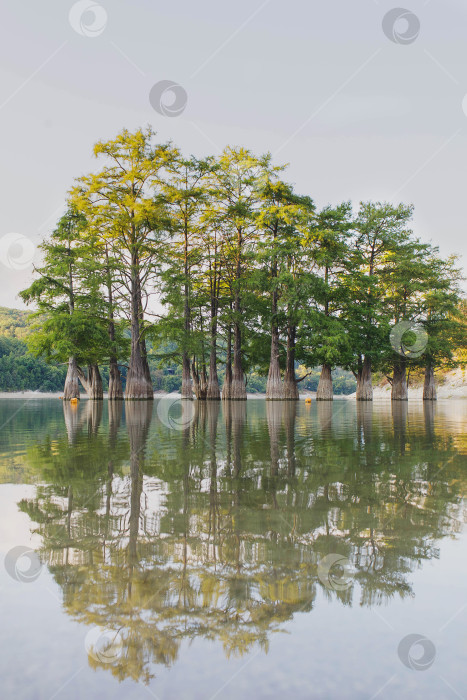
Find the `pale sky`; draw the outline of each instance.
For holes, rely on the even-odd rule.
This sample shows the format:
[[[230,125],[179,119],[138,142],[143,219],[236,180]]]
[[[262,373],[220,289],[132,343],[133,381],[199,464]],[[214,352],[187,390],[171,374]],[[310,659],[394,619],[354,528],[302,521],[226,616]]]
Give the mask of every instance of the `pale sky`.
[[[30,282],[34,248],[56,222],[73,179],[96,166],[91,154],[94,141],[113,138],[123,127],[133,129],[151,123],[162,141],[172,139],[186,154],[212,154],[228,145],[243,145],[258,153],[272,151],[276,163],[291,163],[287,176],[299,192],[313,197],[318,206],[350,199],[401,201],[415,204],[414,231],[424,239],[440,245],[442,254],[467,254],[466,225],[464,210],[467,160],[467,118],[462,105],[467,92],[467,3],[463,0],[403,0],[405,12],[393,13],[382,20],[394,7],[393,0],[289,0],[222,1],[154,0],[80,0],[2,0],[0,28],[0,150],[1,156],[0,263],[1,282],[0,305],[22,307],[16,293]],[[161,80],[178,84],[175,117],[165,114],[171,93],[166,93],[158,113],[150,103],[149,92]],[[158,87],[153,89],[152,104],[157,100]]]

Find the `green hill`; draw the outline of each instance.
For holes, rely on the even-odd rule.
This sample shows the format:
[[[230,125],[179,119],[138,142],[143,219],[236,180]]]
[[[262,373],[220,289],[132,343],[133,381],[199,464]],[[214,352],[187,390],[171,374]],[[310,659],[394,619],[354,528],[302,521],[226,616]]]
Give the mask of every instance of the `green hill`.
[[[29,318],[30,312],[0,307],[0,391],[4,392],[25,391],[33,391],[54,392],[62,390],[66,373],[66,368],[58,365],[49,365],[43,360],[32,356],[28,351],[25,339],[30,330]]]

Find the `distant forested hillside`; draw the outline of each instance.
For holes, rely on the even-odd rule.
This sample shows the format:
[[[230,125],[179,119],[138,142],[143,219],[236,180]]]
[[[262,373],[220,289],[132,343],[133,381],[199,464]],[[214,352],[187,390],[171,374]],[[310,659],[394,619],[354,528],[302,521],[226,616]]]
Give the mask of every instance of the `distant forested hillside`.
[[[0,307],[0,337],[23,339],[26,337],[28,331],[31,312],[8,308]]]
[[[67,369],[58,365],[48,365],[42,358],[36,358],[28,352],[25,339],[29,331],[29,312],[0,307],[0,391],[36,391],[53,392],[62,391]]]
[[[0,307],[0,392],[29,391],[57,392],[63,390],[67,367],[57,364],[47,364],[43,359],[34,357],[28,350],[25,340],[30,330],[30,312]],[[150,352],[149,361],[152,381],[156,391],[180,391],[182,379],[181,367],[174,363],[162,362]],[[356,381],[351,373],[337,369],[333,371],[334,383],[334,393],[339,394],[349,394],[355,391]],[[254,372],[248,374],[247,388],[249,393],[265,393],[267,378]],[[301,390],[316,391],[321,370],[315,369],[300,384]],[[101,370],[105,391],[108,383],[108,368],[104,367]],[[307,371],[299,367],[298,375],[303,376]],[[127,371],[122,367],[122,377],[124,383]],[[222,383],[224,372],[220,370],[219,377]]]

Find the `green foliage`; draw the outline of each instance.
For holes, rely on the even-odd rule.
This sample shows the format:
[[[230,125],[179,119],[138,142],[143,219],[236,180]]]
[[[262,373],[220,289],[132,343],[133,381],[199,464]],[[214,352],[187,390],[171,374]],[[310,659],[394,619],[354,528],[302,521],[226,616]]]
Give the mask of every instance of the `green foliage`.
[[[396,356],[390,342],[390,329],[402,319],[423,324],[430,338],[425,354],[411,365],[456,366],[460,350],[467,345],[459,285],[461,275],[453,259],[442,260],[437,249],[418,240],[410,229],[414,207],[383,202],[361,202],[355,213],[349,201],[317,211],[311,197],[299,194],[281,177],[285,167],[272,165],[271,154],[257,156],[245,148],[227,147],[218,157],[186,158],[170,143],[156,143],[151,128],[132,133],[124,129],[115,139],[97,143],[94,153],[101,163],[99,171],[78,178],[70,194],[67,211],[42,247],[44,262],[31,286],[20,295],[27,303],[37,304],[40,322],[28,341],[32,352],[48,361],[66,362],[71,355],[81,364],[108,364],[111,359],[125,363],[131,351],[129,377],[148,380],[148,367],[157,388],[177,389],[181,365],[203,379],[218,360],[220,379],[231,355],[237,376],[248,375],[248,391],[260,390],[269,369],[272,346],[276,377],[284,367],[291,376],[297,363],[309,368],[310,376],[302,386],[312,386],[313,369],[325,364],[357,374],[364,360],[376,372],[389,372]],[[347,391],[352,384],[348,376],[335,376],[337,390]]]

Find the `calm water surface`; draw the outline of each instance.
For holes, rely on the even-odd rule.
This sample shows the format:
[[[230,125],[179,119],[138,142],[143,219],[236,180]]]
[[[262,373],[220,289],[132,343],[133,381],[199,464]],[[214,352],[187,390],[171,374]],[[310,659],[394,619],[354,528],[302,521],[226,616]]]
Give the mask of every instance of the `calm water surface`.
[[[252,400],[225,406],[186,404],[183,411],[165,398],[149,404],[110,405],[84,401],[75,409],[56,400],[0,400],[0,517],[1,697],[18,700],[90,699],[278,698],[366,699],[467,697],[467,538],[465,533],[467,482],[467,402],[356,405],[351,401],[307,405]],[[18,547],[34,550],[23,557]]]

